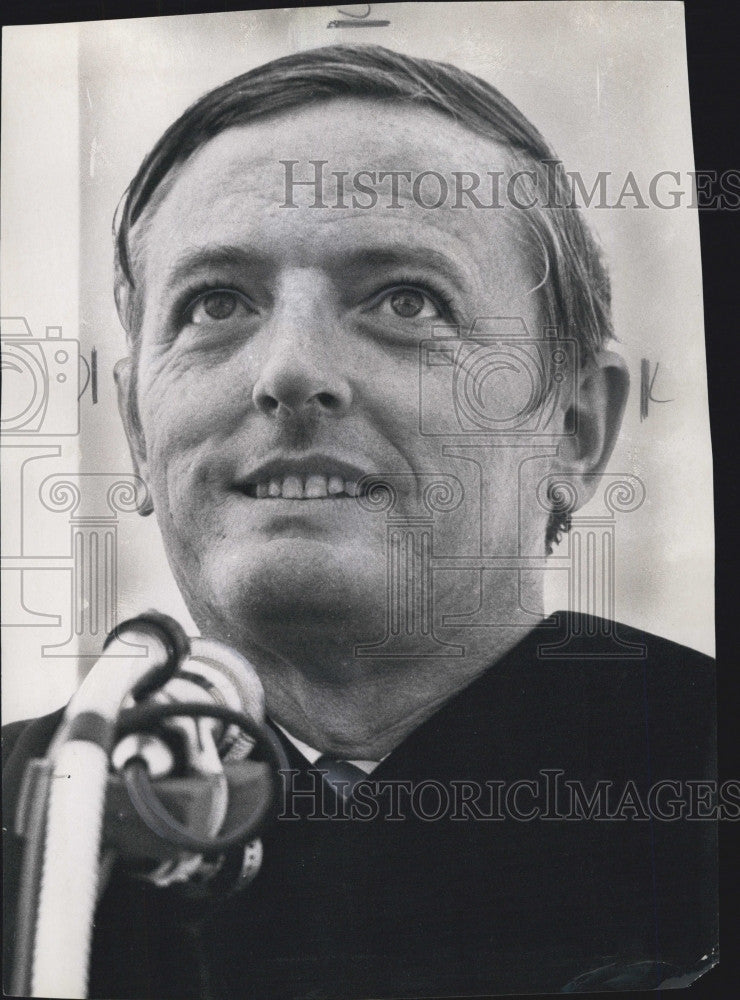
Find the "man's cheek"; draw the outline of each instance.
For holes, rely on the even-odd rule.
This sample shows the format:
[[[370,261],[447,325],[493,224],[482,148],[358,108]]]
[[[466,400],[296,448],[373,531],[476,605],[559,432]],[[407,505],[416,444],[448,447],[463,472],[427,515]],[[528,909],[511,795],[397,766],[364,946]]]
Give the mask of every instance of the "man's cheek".
[[[142,373],[148,373],[147,381],[140,383],[140,396],[154,408],[162,409],[166,412],[193,405],[201,409],[204,414],[217,407],[235,381],[234,376],[241,366],[236,366],[232,351],[186,350],[174,344],[163,357],[153,356],[150,360],[142,359],[139,368]]]
[[[199,508],[203,508],[202,497],[199,502],[196,498],[197,489],[194,484],[194,466],[182,453],[178,454],[162,446],[162,441],[148,441],[147,465],[148,469],[148,486],[154,504],[154,508],[160,528],[165,538],[187,533],[195,528],[193,518]]]
[[[146,401],[147,405],[142,415],[148,451],[152,457],[155,452],[158,460],[169,461],[174,457],[193,449],[223,426],[224,414],[223,402],[218,406],[218,395],[215,391],[204,397],[202,390],[196,391],[186,384],[174,388],[153,386]]]

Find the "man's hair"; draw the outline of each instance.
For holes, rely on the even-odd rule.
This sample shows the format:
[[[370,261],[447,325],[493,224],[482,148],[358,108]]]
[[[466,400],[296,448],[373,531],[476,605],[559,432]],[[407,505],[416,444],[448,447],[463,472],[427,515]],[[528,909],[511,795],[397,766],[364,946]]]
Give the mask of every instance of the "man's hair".
[[[141,165],[126,192],[114,221],[116,303],[137,360],[140,316],[132,260],[131,232],[165,179],[203,145],[226,130],[301,107],[344,97],[391,101],[435,110],[505,148],[511,169],[531,172],[535,192],[548,192],[543,205],[539,194],[533,207],[518,212],[532,264],[538,263],[543,272],[537,286],[547,325],[558,327],[559,336],[576,340],[583,364],[612,336],[609,278],[594,237],[574,204],[568,176],[546,141],[524,115],[491,84],[455,66],[405,55],[379,46],[334,45],[282,57],[235,77],[197,100],[166,130]],[[548,525],[546,543],[548,553],[570,525],[569,511],[554,511]]]

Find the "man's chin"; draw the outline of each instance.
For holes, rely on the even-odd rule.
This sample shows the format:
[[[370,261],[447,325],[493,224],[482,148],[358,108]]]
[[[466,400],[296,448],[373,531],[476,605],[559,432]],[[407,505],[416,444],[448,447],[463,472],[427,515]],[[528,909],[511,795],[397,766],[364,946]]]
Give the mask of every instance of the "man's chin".
[[[373,552],[363,553],[356,546],[331,544],[298,538],[283,538],[249,547],[248,551],[221,552],[207,566],[200,594],[194,595],[195,603],[202,607],[202,594],[207,593],[211,614],[228,623],[243,622],[250,633],[279,628],[310,632],[318,629],[341,630],[351,629],[357,642],[360,633],[369,629],[371,620],[385,617],[386,562]]]

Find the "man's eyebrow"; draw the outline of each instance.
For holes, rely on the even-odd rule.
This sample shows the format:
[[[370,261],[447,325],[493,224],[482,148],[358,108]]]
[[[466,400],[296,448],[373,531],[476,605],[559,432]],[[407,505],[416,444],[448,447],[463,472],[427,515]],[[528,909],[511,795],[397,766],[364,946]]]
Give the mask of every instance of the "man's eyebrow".
[[[379,246],[359,246],[333,254],[327,262],[331,270],[354,277],[360,272],[409,267],[430,268],[440,273],[462,290],[467,287],[465,273],[450,255],[425,245],[415,246],[405,243]],[[192,248],[184,252],[175,259],[166,276],[166,285],[173,287],[188,279],[191,275],[202,269],[223,267],[265,271],[270,268],[270,257],[251,247],[227,244],[215,244]]]
[[[265,264],[267,258],[252,249],[236,245],[218,244],[199,247],[186,251],[176,258],[166,276],[167,285],[174,286],[189,278],[193,273],[206,268],[233,267],[253,269]]]

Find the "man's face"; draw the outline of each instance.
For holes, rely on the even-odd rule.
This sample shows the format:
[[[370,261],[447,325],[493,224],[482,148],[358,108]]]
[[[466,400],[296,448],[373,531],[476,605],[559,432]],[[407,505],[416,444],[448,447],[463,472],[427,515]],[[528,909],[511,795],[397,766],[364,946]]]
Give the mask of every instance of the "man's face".
[[[223,133],[197,151],[168,184],[157,206],[133,232],[135,267],[143,308],[138,376],[138,404],[143,432],[142,472],[147,479],[173,571],[199,627],[242,646],[258,645],[270,627],[349,629],[359,639],[378,640],[385,630],[387,511],[371,512],[351,494],[364,474],[387,475],[398,493],[394,516],[419,515],[419,489],[438,473],[457,477],[466,495],[455,511],[435,516],[434,552],[443,555],[542,552],[547,513],[531,499],[519,518],[514,511],[522,452],[506,447],[449,455],[450,438],[421,432],[420,406],[430,421],[448,422],[452,406],[449,367],[428,368],[420,402],[420,344],[441,324],[469,328],[476,317],[521,317],[534,337],[541,333],[534,276],[526,262],[513,209],[453,208],[425,209],[402,183],[396,207],[391,207],[391,180],[379,184],[375,208],[352,208],[353,179],[359,171],[437,171],[450,179],[452,171],[504,170],[503,150],[435,112],[375,101],[336,100]],[[286,170],[280,160],[295,160],[295,179],[313,177],[310,160],[325,160],[326,208],[315,207],[312,188],[293,188],[294,208],[286,208]],[[451,598],[470,582],[462,570],[438,574],[434,591],[445,612],[471,608]],[[346,171],[344,207],[337,207],[333,171]],[[518,388],[502,377],[498,388],[504,413]],[[421,196],[434,201],[432,185]]]

